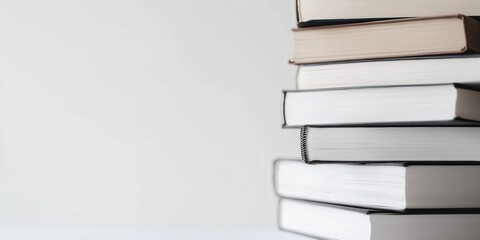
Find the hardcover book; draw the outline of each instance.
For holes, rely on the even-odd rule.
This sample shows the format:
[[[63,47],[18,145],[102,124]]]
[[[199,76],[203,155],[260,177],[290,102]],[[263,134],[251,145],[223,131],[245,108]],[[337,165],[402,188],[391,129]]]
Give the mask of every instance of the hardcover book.
[[[431,57],[404,58],[396,59],[388,59],[380,61],[362,61],[320,64],[314,64],[300,65],[298,70],[297,79],[297,89],[302,90],[322,89],[329,88],[380,86],[409,85],[416,85],[476,82],[480,81],[480,71],[477,70],[480,65],[480,54],[465,54],[463,55],[455,55]]]
[[[480,163],[416,162],[390,163],[367,163],[363,164],[351,163],[326,162],[315,164],[306,164],[301,161],[289,160],[276,160],[274,168],[274,179],[276,192],[280,197],[306,200],[377,209],[384,209],[400,211],[415,209],[480,208]]]
[[[480,121],[480,93],[478,92],[480,84],[450,84],[407,86],[395,86],[360,88],[348,88],[328,89],[313,91],[286,91],[284,99],[284,120],[286,126],[323,125],[335,125],[369,123],[413,122],[436,121],[444,121],[453,120],[457,118],[476,121]]]
[[[404,0],[400,1],[396,0],[344,0],[340,1],[336,0],[297,0],[297,18],[299,27],[315,26],[320,25],[372,21],[377,20],[397,18],[445,15],[453,13],[461,13],[470,16],[480,16],[480,2],[476,0]]]
[[[279,208],[279,227],[284,230],[290,231],[318,238],[342,240],[463,240],[471,240],[480,239],[480,209],[455,209],[421,210],[405,212],[397,212],[347,207],[286,199],[282,199]]]
[[[480,22],[472,18],[461,15],[447,16],[402,19],[353,24],[307,28],[293,29],[294,43],[293,56],[290,61],[295,64],[301,64],[342,61],[366,59],[375,59],[401,57],[423,56],[453,54],[461,54],[469,51],[480,52]]]

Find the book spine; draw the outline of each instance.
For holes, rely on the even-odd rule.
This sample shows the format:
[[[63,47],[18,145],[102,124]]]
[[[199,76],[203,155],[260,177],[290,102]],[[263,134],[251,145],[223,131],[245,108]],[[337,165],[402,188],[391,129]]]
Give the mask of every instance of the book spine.
[[[302,126],[300,130],[300,141],[301,155],[302,159],[305,163],[309,163],[310,162],[308,157],[307,146],[307,142],[308,126]]]

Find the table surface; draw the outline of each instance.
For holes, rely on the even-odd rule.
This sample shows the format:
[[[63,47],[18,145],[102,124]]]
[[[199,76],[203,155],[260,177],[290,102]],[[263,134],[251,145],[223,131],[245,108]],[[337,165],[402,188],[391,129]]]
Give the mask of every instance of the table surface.
[[[310,238],[274,229],[221,229],[217,230],[213,229],[166,229],[109,227],[75,226],[64,226],[36,225],[32,226],[26,225],[21,226],[15,225],[0,226],[0,239],[17,240],[155,240],[159,239],[178,240],[274,240],[312,240]]]

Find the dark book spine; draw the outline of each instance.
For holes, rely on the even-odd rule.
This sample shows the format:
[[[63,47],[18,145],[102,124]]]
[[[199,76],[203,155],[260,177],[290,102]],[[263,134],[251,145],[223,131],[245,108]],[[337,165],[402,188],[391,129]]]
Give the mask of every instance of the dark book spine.
[[[297,28],[302,28],[317,27],[324,26],[342,25],[349,24],[364,23],[368,22],[383,21],[388,20],[403,19],[401,18],[363,18],[359,19],[322,19],[306,21],[304,22],[300,19],[297,24]],[[299,13],[300,10],[296,11]]]
[[[409,18],[413,18],[411,17],[396,17],[374,18],[363,18],[341,19],[319,19],[306,21],[302,21],[302,19],[300,13],[300,3],[297,3],[297,27],[300,28],[318,27],[323,26],[341,25],[350,24],[362,23],[379,21],[392,20]],[[480,16],[468,16],[478,21],[480,21]]]
[[[308,127],[306,126],[302,126],[300,130],[300,141],[301,155],[302,159],[305,163],[309,163],[310,161],[308,157],[307,146],[307,141]]]

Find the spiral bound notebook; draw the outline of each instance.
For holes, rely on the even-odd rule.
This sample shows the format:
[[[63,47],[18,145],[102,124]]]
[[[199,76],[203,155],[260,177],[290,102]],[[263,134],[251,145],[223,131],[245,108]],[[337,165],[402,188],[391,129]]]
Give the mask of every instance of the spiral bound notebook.
[[[445,162],[480,161],[480,126],[478,122],[458,121],[449,121],[451,122],[395,124],[397,125],[382,124],[337,126],[305,126],[300,129],[300,141],[302,158],[306,163],[329,161],[356,162],[402,162],[406,161],[421,162],[431,161],[436,162]]]

